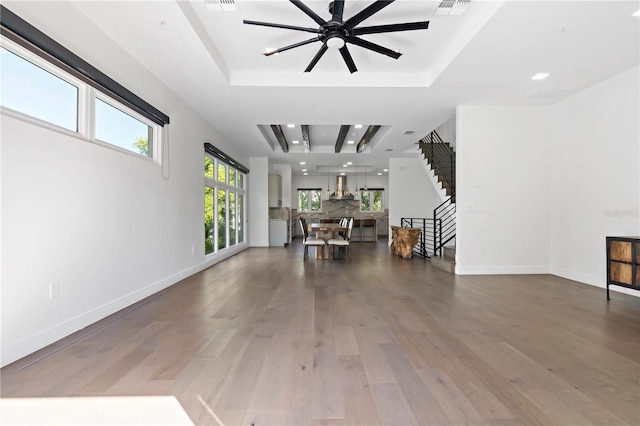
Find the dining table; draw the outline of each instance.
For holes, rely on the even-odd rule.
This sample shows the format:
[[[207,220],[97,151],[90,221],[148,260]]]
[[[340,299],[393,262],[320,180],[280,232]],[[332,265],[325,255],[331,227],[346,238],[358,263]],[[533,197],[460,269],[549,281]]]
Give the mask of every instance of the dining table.
[[[308,226],[308,233],[315,233],[317,238],[325,240],[325,242],[333,238],[340,233],[347,233],[348,228],[340,225],[339,223],[310,223]],[[321,246],[316,246],[315,259],[329,259],[329,247],[326,243],[322,251],[317,249]]]

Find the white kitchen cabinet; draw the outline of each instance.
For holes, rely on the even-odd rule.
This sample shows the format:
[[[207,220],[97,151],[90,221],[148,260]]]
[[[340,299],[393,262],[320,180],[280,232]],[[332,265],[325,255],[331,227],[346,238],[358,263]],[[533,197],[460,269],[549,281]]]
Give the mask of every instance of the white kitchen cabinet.
[[[268,193],[269,207],[282,207],[282,177],[277,174],[269,174],[268,181]]]
[[[271,219],[269,222],[269,245],[272,246],[281,247],[285,246],[288,242],[288,229],[287,229],[289,221],[284,220]]]

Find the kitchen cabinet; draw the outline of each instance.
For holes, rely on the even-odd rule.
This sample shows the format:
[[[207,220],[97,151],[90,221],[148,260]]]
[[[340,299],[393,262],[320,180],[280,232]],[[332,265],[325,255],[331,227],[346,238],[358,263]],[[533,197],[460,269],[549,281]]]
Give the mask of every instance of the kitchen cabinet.
[[[269,174],[268,179],[268,193],[269,207],[282,207],[282,177],[277,174]]]
[[[274,246],[283,247],[288,243],[289,237],[289,230],[288,228],[289,224],[289,220],[271,219],[269,222],[269,245]]]

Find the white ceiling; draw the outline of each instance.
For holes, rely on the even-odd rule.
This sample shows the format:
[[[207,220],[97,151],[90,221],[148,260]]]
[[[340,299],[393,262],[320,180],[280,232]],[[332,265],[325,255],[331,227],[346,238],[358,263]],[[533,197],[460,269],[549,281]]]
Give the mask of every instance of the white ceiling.
[[[253,156],[269,156],[271,164],[290,163],[294,174],[300,174],[300,161],[305,161],[311,173],[325,174],[326,165],[341,165],[348,161],[374,172],[387,167],[390,156],[415,155],[415,142],[454,115],[456,104],[540,105],[552,103],[586,87],[639,64],[639,18],[631,15],[640,8],[639,1],[472,1],[464,16],[434,16],[437,1],[397,0],[360,25],[375,25],[430,20],[429,30],[361,36],[404,54],[397,60],[349,44],[358,72],[351,75],[338,52],[328,51],[311,73],[302,73],[320,46],[319,41],[269,57],[263,55],[265,48],[281,47],[314,37],[310,33],[242,24],[243,19],[312,27],[317,24],[287,0],[236,1],[237,12],[211,12],[202,0],[186,1],[73,1],[79,10],[168,85],[243,152]],[[365,124],[361,130],[351,128],[347,139],[355,139],[355,145],[344,145],[340,155],[333,152],[338,131],[341,124]],[[290,153],[283,153],[274,137],[258,127],[281,124],[290,142]],[[363,153],[355,153],[355,146],[369,123],[383,126]],[[311,124],[311,153],[305,154],[301,145],[291,145],[302,124]],[[328,0],[308,0],[303,2],[325,19],[329,19]],[[373,1],[346,0],[344,15],[346,19]],[[550,72],[549,78],[534,82],[529,77],[538,72]],[[288,123],[297,124],[295,129],[285,128]]]

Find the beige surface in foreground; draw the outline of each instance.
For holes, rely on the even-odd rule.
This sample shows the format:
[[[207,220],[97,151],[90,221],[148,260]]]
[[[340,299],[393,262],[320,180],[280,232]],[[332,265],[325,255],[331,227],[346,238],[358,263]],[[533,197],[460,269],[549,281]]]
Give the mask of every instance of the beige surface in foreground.
[[[128,397],[76,397],[54,398],[4,398],[0,400],[0,424],[5,425],[194,425],[175,397],[171,396],[130,396]]]

